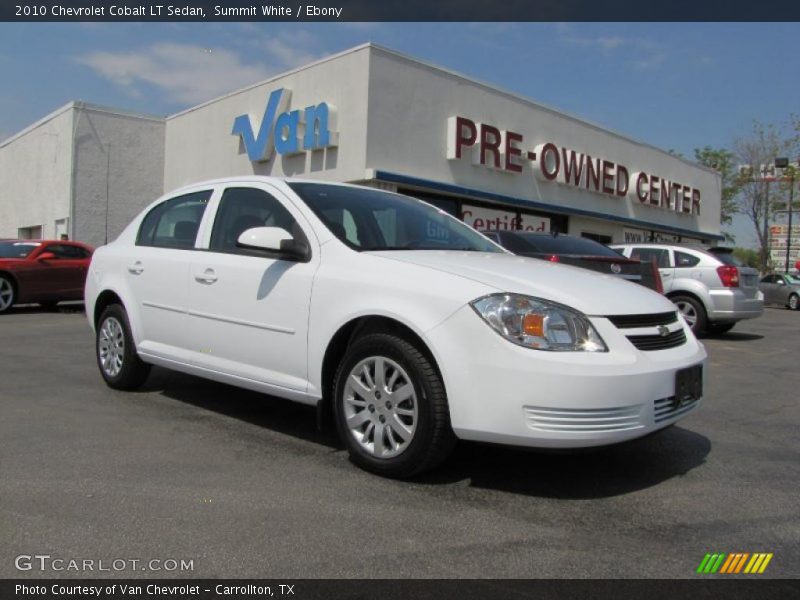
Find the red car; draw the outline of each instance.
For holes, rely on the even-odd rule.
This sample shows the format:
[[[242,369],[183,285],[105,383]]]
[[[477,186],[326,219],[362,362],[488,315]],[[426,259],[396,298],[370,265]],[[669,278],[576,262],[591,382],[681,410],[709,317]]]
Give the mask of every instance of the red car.
[[[91,246],[79,242],[48,240],[0,240],[0,313],[5,312],[15,304],[30,303],[38,303],[47,308],[53,308],[59,301],[82,300],[85,281],[93,250]]]

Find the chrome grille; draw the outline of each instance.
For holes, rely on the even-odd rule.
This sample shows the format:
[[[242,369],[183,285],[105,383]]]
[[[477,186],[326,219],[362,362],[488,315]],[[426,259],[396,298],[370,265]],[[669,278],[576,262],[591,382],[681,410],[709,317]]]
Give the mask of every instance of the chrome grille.
[[[637,348],[644,351],[650,351],[667,349],[677,347],[686,343],[686,337],[683,329],[679,329],[664,336],[658,334],[654,335],[633,335],[627,336],[633,345]]]
[[[651,314],[631,315],[614,315],[605,317],[609,320],[619,329],[654,327],[661,325],[668,325],[677,322],[677,312],[671,312]]]
[[[605,317],[620,330],[637,330],[636,332],[630,331],[625,332],[626,337],[638,349],[644,351],[651,351],[662,350],[677,347],[686,343],[686,336],[682,326],[678,322],[678,315],[676,311],[660,313],[625,315],[613,315]]]
[[[680,406],[677,405],[675,396],[661,399],[654,401],[654,421],[657,423],[684,415],[694,409],[698,403],[697,399],[691,401]]]
[[[634,406],[599,409],[588,409],[550,408],[526,406],[524,412],[528,426],[533,429],[550,432],[591,433],[613,432],[636,429],[643,427],[641,420],[642,406]]]

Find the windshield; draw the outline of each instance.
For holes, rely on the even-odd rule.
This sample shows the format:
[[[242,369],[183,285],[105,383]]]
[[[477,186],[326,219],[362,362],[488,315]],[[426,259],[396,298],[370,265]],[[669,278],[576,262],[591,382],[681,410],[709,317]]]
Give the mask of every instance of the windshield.
[[[416,199],[396,194],[365,188],[312,183],[286,182],[291,187],[340,241],[357,251],[384,250],[461,250],[499,253],[503,251],[465,224],[443,211]]]
[[[531,233],[519,233],[514,234],[523,239],[538,252],[551,254],[596,256],[600,256],[619,259],[624,258],[621,254],[594,240],[587,238],[563,235],[554,236]]]
[[[0,258],[26,258],[33,250],[37,248],[40,244],[36,242],[15,242],[6,241],[4,242],[0,242]]]
[[[788,273],[785,277],[787,281],[788,284],[793,285],[800,285],[800,276],[792,275],[788,275]]]

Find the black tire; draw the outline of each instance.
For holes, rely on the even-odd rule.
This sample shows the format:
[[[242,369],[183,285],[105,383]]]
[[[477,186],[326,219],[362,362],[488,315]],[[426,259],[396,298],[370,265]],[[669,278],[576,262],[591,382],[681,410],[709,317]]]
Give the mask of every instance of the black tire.
[[[707,325],[707,315],[704,307],[701,302],[691,296],[683,295],[676,295],[669,298],[679,309],[689,323],[692,330],[695,335],[700,335],[705,333]],[[690,323],[693,317],[694,323]]]
[[[95,348],[98,367],[103,378],[109,387],[120,390],[133,390],[139,388],[145,381],[149,374],[151,366],[140,359],[136,350],[125,309],[120,304],[112,304],[105,309],[97,323]],[[112,343],[116,350],[116,356],[121,358],[113,369],[108,362],[104,367],[104,357],[100,347],[106,342]],[[109,357],[107,351],[106,360],[114,357]]]
[[[4,275],[0,275],[0,313],[3,313],[9,310],[13,306],[16,301],[17,293],[16,286],[13,280],[8,276]]]
[[[449,456],[457,441],[450,425],[447,397],[441,377],[430,359],[414,345],[405,339],[392,334],[374,333],[359,338],[349,347],[338,368],[334,382],[334,415],[339,436],[346,447],[353,463],[370,472],[390,478],[407,478],[435,468]],[[404,449],[394,456],[380,457],[363,446],[347,423],[347,412],[357,408],[346,408],[346,402],[355,405],[352,400],[345,400],[346,385],[351,372],[362,363],[373,359],[388,360],[385,373],[405,372],[396,379],[401,381],[407,378],[416,396],[405,407],[416,405],[416,422],[409,440],[403,441],[391,431],[392,423],[391,402],[393,392],[390,388],[391,378],[383,388],[385,396],[381,396],[379,389],[375,389],[369,401],[355,400],[364,405],[357,414],[364,414],[370,422],[364,422],[365,433],[362,441],[367,441],[371,421],[374,450],[377,427],[381,430],[381,447],[388,439],[388,452],[396,451],[391,443],[405,444]],[[377,419],[390,419],[385,426],[378,424]],[[372,377],[377,380],[377,366],[375,362]],[[402,385],[394,388],[394,392],[400,392]],[[401,407],[399,401],[394,409]]]
[[[735,326],[736,322],[730,323],[719,323],[709,322],[706,327],[707,332],[714,335],[720,335],[728,332]]]
[[[800,297],[798,297],[798,294],[791,294],[788,300],[788,304],[787,305],[789,309],[794,310],[800,310]]]

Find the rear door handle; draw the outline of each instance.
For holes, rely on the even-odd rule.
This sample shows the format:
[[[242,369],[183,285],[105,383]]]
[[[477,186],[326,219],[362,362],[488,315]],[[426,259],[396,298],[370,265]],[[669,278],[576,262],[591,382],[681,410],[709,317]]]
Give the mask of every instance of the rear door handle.
[[[143,265],[140,261],[136,261],[136,262],[129,266],[128,269],[129,273],[136,275],[138,275],[142,273],[144,269]]]
[[[215,272],[212,268],[207,268],[200,274],[196,274],[194,278],[197,282],[207,284],[211,284],[215,283],[218,279]]]

